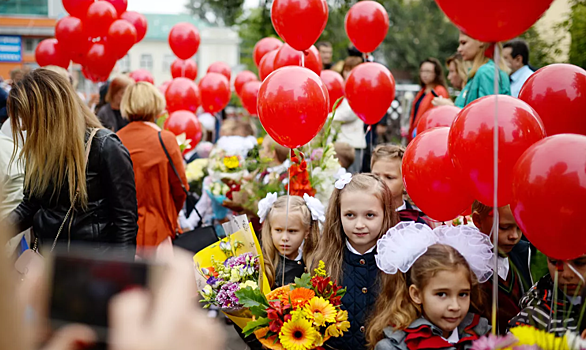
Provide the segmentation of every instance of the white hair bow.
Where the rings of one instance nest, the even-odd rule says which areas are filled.
[[[273,205],[276,201],[278,197],[277,193],[275,192],[273,193],[268,193],[265,198],[259,201],[258,206],[258,210],[257,215],[258,215],[260,219],[260,223],[262,223],[266,218],[269,212]]]
[[[387,274],[394,274],[398,271],[405,273],[410,269],[417,259],[427,252],[428,247],[434,244],[443,244],[451,246],[463,256],[480,283],[485,283],[493,274],[491,263],[493,256],[493,247],[488,236],[483,234],[476,229],[468,226],[441,226],[433,230],[426,225],[412,222],[402,222],[389,230],[377,243],[377,253],[375,257],[378,267]]]
[[[311,212],[312,220],[323,222],[325,221],[325,209],[322,203],[317,199],[308,195],[306,192],[303,197],[307,206]]]
[[[336,181],[334,187],[340,190],[341,190],[348,184],[351,182],[352,178],[352,174],[350,173],[344,173],[344,174],[340,176],[340,178]]]

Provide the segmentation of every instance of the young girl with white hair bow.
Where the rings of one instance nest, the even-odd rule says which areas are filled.
[[[490,328],[487,320],[471,312],[470,309],[479,309],[482,300],[479,284],[487,281],[492,274],[491,263],[493,258],[492,245],[488,237],[474,228],[466,226],[442,226],[433,230],[420,223],[404,222],[390,229],[377,243],[377,265],[384,272],[380,294],[367,328],[367,338],[370,349],[381,350],[409,350],[420,349],[465,350],[470,349],[473,341],[489,332]]]

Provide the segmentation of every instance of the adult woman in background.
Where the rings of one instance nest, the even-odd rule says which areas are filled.
[[[151,83],[140,82],[131,85],[127,88],[122,100],[121,107],[122,115],[130,121],[126,127],[118,132],[118,136],[129,151],[131,156],[134,170],[137,191],[138,215],[137,253],[140,257],[145,255],[144,247],[157,246],[168,238],[174,239],[178,228],[178,213],[182,208],[186,198],[185,191],[188,187],[181,152],[175,137],[171,132],[162,130],[153,121],[165,110],[165,100],[159,91]],[[175,175],[174,167],[179,176]],[[168,153],[170,158],[166,155],[165,148]]]
[[[462,56],[463,60],[472,63],[472,67],[468,74],[468,80],[455,102],[456,107],[462,108],[477,99],[481,97],[494,94],[495,62],[493,61],[495,49],[495,44],[484,43],[474,39],[461,32],[459,38],[459,42],[458,53]],[[502,45],[498,43],[499,52],[501,53],[498,64],[499,69],[498,88],[498,94],[510,95],[511,93],[508,73],[509,69],[502,55]]]
[[[460,54],[456,53],[448,58],[446,61],[446,66],[448,70],[448,79],[450,83],[455,90],[461,91],[467,83],[468,79],[468,71],[471,66],[469,62],[465,62]],[[454,103],[451,99],[447,98],[439,97],[435,97],[432,101],[433,106],[450,105],[454,105]]]
[[[419,82],[421,89],[415,97],[411,108],[410,117],[410,121],[408,137],[408,141],[411,141],[415,136],[417,132],[416,129],[417,124],[422,115],[430,109],[433,108],[432,101],[434,97],[432,90],[439,96],[449,99],[449,95],[442,68],[440,62],[434,58],[428,58],[420,64]]]
[[[97,114],[100,121],[104,127],[113,131],[117,132],[128,124],[128,120],[123,118],[120,111],[120,105],[126,88],[134,82],[131,78],[125,75],[121,75],[116,77],[110,82],[105,99],[106,104],[100,108]]]
[[[120,249],[129,257],[134,257],[137,226],[137,210],[135,184],[130,155],[115,134],[102,128],[97,118],[78,98],[69,81],[57,73],[41,68],[30,73],[10,91],[8,106],[14,139],[23,143],[20,157],[25,163],[24,200],[9,216],[9,220],[18,233],[32,227],[39,242],[51,245],[57,242],[83,242],[98,250]],[[26,141],[22,138],[24,130],[28,131]]]

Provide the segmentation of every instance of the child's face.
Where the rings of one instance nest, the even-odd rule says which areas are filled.
[[[414,284],[409,287],[409,292],[410,296],[415,303],[422,306],[424,316],[431,322],[442,330],[444,338],[448,338],[451,332],[458,327],[468,312],[470,304],[470,297],[471,287],[468,272],[464,267],[460,266],[455,270],[451,271],[447,270],[442,270],[431,277],[423,289],[419,290]]]
[[[275,160],[276,158],[275,150],[273,149],[271,141],[269,139],[265,138],[263,141],[262,146],[259,153],[261,159],[268,159]]]
[[[373,174],[377,175],[384,181],[391,191],[393,198],[393,204],[396,206],[400,206],[403,202],[403,198],[404,186],[402,178],[401,169],[402,162],[401,159],[383,159],[375,162],[371,170]]]
[[[274,246],[278,250],[280,254],[285,256],[290,259],[294,259],[298,256],[300,248],[304,240],[308,236],[309,232],[307,228],[303,225],[302,214],[298,211],[289,212],[288,221],[286,210],[282,209],[276,209],[271,212],[270,219],[271,235]]]
[[[498,244],[498,248],[501,253],[509,254],[513,248],[520,240],[522,236],[522,233],[516,222],[509,205],[498,209],[499,213],[499,223]],[[491,234],[493,217],[492,215],[481,216],[477,213],[473,213],[473,220],[476,227],[482,232],[488,235]]]
[[[563,291],[570,296],[580,295],[581,292],[584,285],[581,280],[572,270],[567,264],[571,264],[575,271],[584,276],[586,276],[586,255],[585,255],[576,259],[568,261],[559,261],[548,257],[548,268],[550,275],[553,281],[556,270],[556,266],[559,263],[561,269],[558,273],[559,289]]]
[[[348,191],[341,194],[340,207],[341,219],[344,232],[350,243],[359,253],[363,254],[371,248],[375,246],[382,228],[384,216],[384,212],[381,201],[372,193],[357,191]]]

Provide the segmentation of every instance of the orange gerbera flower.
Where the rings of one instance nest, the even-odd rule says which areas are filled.
[[[303,307],[307,302],[315,296],[315,294],[313,290],[306,288],[299,288],[292,290],[289,296],[293,308]]]

